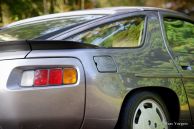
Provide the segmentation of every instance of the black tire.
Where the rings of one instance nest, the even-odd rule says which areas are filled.
[[[131,96],[125,103],[122,108],[120,116],[116,129],[133,129],[133,120],[137,107],[138,109],[139,104],[145,100],[152,100],[158,104],[163,112],[164,116],[166,117],[167,123],[171,123],[170,118],[168,111],[164,102],[159,95],[156,94],[151,92],[145,91],[141,91],[143,92],[139,92]],[[170,125],[168,125],[168,129],[171,129]]]

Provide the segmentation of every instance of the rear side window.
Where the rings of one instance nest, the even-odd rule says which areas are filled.
[[[166,18],[164,18],[164,22],[167,38],[170,46],[172,50],[176,53],[194,53],[194,25],[193,23],[178,19]]]
[[[67,39],[66,40],[82,42],[84,43],[96,45],[96,46],[109,48],[110,47],[137,47],[141,45],[141,41],[144,27],[144,21],[145,17],[141,16],[137,17],[131,17],[123,20],[117,21],[100,26],[78,34],[71,37]]]

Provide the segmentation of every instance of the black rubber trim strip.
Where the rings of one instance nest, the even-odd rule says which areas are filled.
[[[82,43],[78,42],[70,41],[65,41],[49,40],[45,40],[41,41],[37,40],[27,40],[27,43],[29,43],[31,47],[32,50],[52,50],[67,49],[80,49],[95,48],[99,48],[98,46],[89,44]]]
[[[69,41],[64,41],[48,40],[24,40],[22,41],[12,41],[0,42],[0,52],[17,51],[22,51],[39,50],[51,50],[68,49],[80,49],[95,48],[99,48],[99,47],[94,45],[77,42]]]
[[[11,51],[9,52],[16,51],[22,51],[29,50],[27,51],[31,50],[30,46],[29,45],[26,41],[11,41],[7,42],[0,42],[0,52],[7,52]]]

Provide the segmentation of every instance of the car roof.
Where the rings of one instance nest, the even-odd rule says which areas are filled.
[[[16,25],[26,24],[36,21],[41,21],[51,19],[55,19],[65,17],[75,16],[86,15],[109,15],[114,14],[117,12],[113,10],[107,10],[103,9],[102,11],[96,10],[87,10],[73,11],[61,13],[52,14],[42,15],[44,16],[39,16],[31,18],[29,18],[15,22],[8,25],[5,27],[18,26]]]
[[[61,13],[51,14],[40,16],[35,17],[22,20],[12,23],[6,26],[5,27],[5,28],[8,27],[16,26],[25,24],[29,24],[29,23],[42,21],[50,19],[55,19],[65,17],[72,16],[89,15],[113,15],[119,13],[124,13],[138,11],[152,10],[159,11],[159,10],[172,12],[174,13],[178,13],[175,11],[159,8],[151,7],[109,7],[107,8],[101,8],[91,9],[75,11]]]

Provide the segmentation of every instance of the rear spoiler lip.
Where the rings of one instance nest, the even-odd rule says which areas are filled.
[[[80,42],[68,41],[64,41],[48,40],[23,40],[21,41],[12,41],[4,42],[0,42],[0,52],[11,51],[19,51],[42,50],[51,50],[68,49],[82,49],[93,48],[97,48],[99,47],[94,45],[82,43]]]
[[[56,50],[61,49],[81,49],[94,48],[98,48],[98,46],[90,44],[87,44],[79,42],[71,41],[55,40],[41,40],[43,41],[37,40],[27,40],[27,41],[30,45],[32,50],[54,50],[58,49]]]
[[[27,51],[31,50],[30,45],[25,41],[6,41],[4,42],[0,42],[0,50],[1,54],[3,52],[9,52],[12,51],[10,52],[15,51]]]

